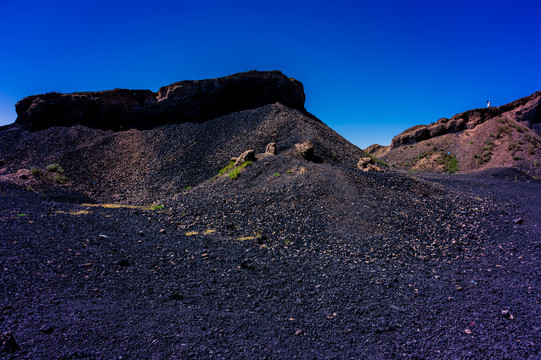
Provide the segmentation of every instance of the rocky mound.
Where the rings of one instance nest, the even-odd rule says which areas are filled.
[[[17,103],[16,108],[18,116],[16,122],[23,128],[33,131],[41,130],[56,126],[65,126],[82,125],[94,128],[118,130],[132,128],[147,129],[162,125],[189,122],[199,123],[234,112],[255,108],[274,103],[279,102],[293,109],[304,111],[305,97],[302,84],[297,80],[287,77],[279,71],[251,71],[216,79],[193,81],[182,81],[163,87],[156,93],[149,90],[139,90],[117,89],[108,91],[75,93],[71,94],[50,93],[26,97]]]
[[[541,91],[499,107],[470,110],[456,115],[449,119],[443,118],[430,125],[418,125],[410,128],[394,138],[389,146],[371,145],[366,151],[381,158],[392,166],[413,171],[459,172],[469,172],[498,167],[512,167],[533,176],[541,176],[541,136]]]
[[[313,160],[354,168],[363,152],[318,120],[282,104],[276,103],[253,109],[233,113],[201,123],[185,123],[160,126],[150,130],[107,131],[78,125],[71,127],[52,127],[41,131],[29,132],[15,125],[0,131],[0,158],[4,160],[4,165],[0,170],[0,175],[16,174],[21,169],[42,169],[51,164],[58,164],[63,168],[67,183],[63,186],[75,189],[86,196],[102,199],[140,203],[148,203],[170,198],[180,193],[187,187],[193,187],[212,178],[234,158],[249,150],[264,154],[268,144],[275,143],[277,154],[302,158],[295,145],[309,141],[313,146],[312,152]],[[39,186],[32,175],[25,183],[35,188]]]

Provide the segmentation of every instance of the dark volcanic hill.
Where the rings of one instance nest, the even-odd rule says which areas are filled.
[[[381,158],[393,166],[414,171],[449,171],[452,161],[457,160],[452,169],[467,173],[487,169],[505,167],[513,167],[533,176],[541,176],[541,90],[529,96],[499,107],[484,108],[467,111],[453,116],[451,119],[443,118],[429,125],[418,125],[406,130],[394,138],[389,146],[373,145],[366,149],[370,153]]]
[[[19,102],[17,123],[0,128],[0,357],[10,359],[481,359],[539,359],[541,338],[540,289],[541,190],[539,182],[515,169],[488,170],[476,176],[461,175],[413,174],[378,169],[362,151],[305,111],[302,85],[278,72],[252,72],[219,79],[179,83],[160,95],[122,90],[92,93],[36,95]]]

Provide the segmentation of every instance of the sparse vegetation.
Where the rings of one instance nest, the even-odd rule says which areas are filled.
[[[30,171],[34,177],[38,177],[40,175],[41,171],[40,169],[35,167],[31,167],[30,170]]]
[[[534,167],[535,166],[539,166],[539,161],[535,160],[533,162]]]
[[[192,186],[187,186],[183,188],[182,191],[185,192],[186,192],[192,189]]]
[[[243,169],[252,164],[252,161],[247,161],[237,167],[235,167],[235,163],[234,161],[230,161],[228,165],[220,170],[219,173],[213,178],[217,178],[221,176],[227,175],[231,180],[235,179],[239,176]]]
[[[495,145],[493,141],[488,140],[484,143],[487,145],[483,146],[482,150],[484,151],[488,150],[492,150]]]
[[[58,173],[53,176],[53,179],[56,183],[61,184],[65,184],[67,180],[66,176],[62,174]]]
[[[389,168],[389,166],[387,163],[373,155],[367,152],[366,152],[363,154],[367,157],[370,157],[374,163],[380,166],[386,167]]]
[[[469,142],[470,145],[473,145],[474,143],[473,139],[472,141],[471,139]]]
[[[55,163],[54,164],[50,164],[46,166],[46,170],[49,172],[55,172],[60,174],[64,173],[64,170],[59,164]]]
[[[511,131],[509,127],[507,126],[498,125],[497,128],[496,138],[499,139],[502,137],[502,134],[506,134],[509,136],[511,136]]]
[[[516,142],[509,142],[508,145],[508,150],[510,151],[514,151],[518,149],[520,149],[520,145]]]
[[[287,174],[291,174],[292,173],[292,169],[290,169],[286,171]]]
[[[279,172],[275,172],[274,175],[276,177],[280,177],[280,173]]]
[[[443,167],[444,171],[448,172],[448,173],[452,174],[456,173],[459,169],[458,163],[458,159],[455,156],[451,155],[446,158],[445,163]]]
[[[228,165],[225,167],[219,170],[219,172],[217,176],[221,176],[227,174],[233,170],[235,166],[235,162],[234,161],[230,161]]]

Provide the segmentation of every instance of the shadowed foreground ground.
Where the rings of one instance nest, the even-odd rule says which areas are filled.
[[[9,359],[100,359],[179,359],[192,358],[227,359],[328,359],[539,359],[541,334],[540,291],[541,185],[488,177],[368,174],[345,170],[330,171],[328,166],[277,157],[256,162],[235,182],[225,178],[207,182],[181,195],[162,209],[114,208],[82,205],[84,199],[39,194],[0,184],[0,332],[11,331],[21,350],[1,355]]]

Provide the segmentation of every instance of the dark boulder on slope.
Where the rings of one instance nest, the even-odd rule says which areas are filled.
[[[134,128],[141,129],[150,129],[160,125],[190,122],[199,123],[235,112],[259,107],[269,104],[280,102],[290,108],[305,111],[304,106],[305,96],[302,84],[293,78],[289,78],[279,71],[249,71],[220,78],[194,81],[182,81],[163,87],[156,93],[149,90],[139,90],[117,89],[107,91],[74,93],[70,94],[50,93],[26,97],[17,103],[16,110],[18,115],[16,123],[25,129],[33,131],[41,130],[56,126],[84,125],[92,128],[118,130]]]

